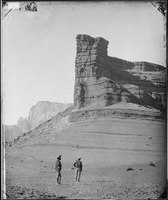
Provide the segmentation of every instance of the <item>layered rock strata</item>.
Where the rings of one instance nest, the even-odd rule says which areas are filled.
[[[151,63],[145,62],[131,62],[117,58],[108,56],[107,53],[108,41],[100,37],[94,38],[87,35],[77,35],[76,39],[77,43],[77,49],[75,67],[75,78],[74,99],[74,103],[78,108],[78,109],[96,104],[100,104],[104,106],[112,105],[116,103],[123,102],[134,103],[139,104],[145,106],[150,106],[159,110],[164,111],[166,103],[165,94],[165,90],[166,86],[165,82],[166,74],[166,69],[162,66]]]
[[[143,119],[159,121],[163,120],[165,117],[165,115],[159,112],[154,112],[142,110],[124,109],[92,109],[88,110],[79,110],[71,113],[69,120],[71,122],[83,121],[93,119],[98,119],[102,118],[107,117],[111,119],[115,119],[115,118],[119,119],[123,119],[127,118],[132,119]]]

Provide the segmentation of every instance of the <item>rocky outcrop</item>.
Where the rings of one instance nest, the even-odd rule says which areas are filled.
[[[103,119],[101,118],[118,119],[140,119],[151,120],[160,121],[164,119],[165,119],[165,115],[157,111],[154,112],[154,111],[147,109],[141,110],[143,109],[122,109],[119,107],[117,108],[104,108],[84,109],[80,109],[77,111],[72,112],[69,119],[70,122],[77,122],[90,120]],[[125,105],[126,107],[128,106],[126,105]]]
[[[105,106],[113,105],[113,104],[121,102],[136,103],[145,106],[150,106],[159,110],[164,111],[166,103],[165,96],[165,87],[166,69],[162,66],[151,63],[145,62],[131,62],[117,58],[113,57],[109,57],[107,54],[107,47],[109,42],[102,38],[101,37],[93,38],[87,35],[77,35],[76,39],[77,43],[77,50],[75,66],[75,78],[74,99],[74,103],[79,109],[85,107],[91,106],[95,104],[99,104]]]

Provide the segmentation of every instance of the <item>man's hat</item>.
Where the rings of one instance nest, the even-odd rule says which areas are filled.
[[[62,157],[62,155],[59,155],[57,158],[57,159]]]
[[[78,159],[81,159],[81,157],[78,157]]]

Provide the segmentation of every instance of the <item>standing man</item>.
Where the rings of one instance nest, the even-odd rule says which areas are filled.
[[[61,184],[61,177],[62,177],[61,173],[62,165],[60,159],[61,161],[61,156],[60,154],[57,158],[55,165],[55,169],[57,173],[57,179],[56,177],[57,181],[57,184]]]
[[[73,165],[76,169],[75,171],[75,175],[76,181],[80,182],[80,178],[82,170],[83,165],[82,164],[81,159],[79,156],[78,158]]]

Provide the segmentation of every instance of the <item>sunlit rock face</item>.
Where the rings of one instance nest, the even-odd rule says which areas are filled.
[[[74,99],[74,103],[78,108],[78,109],[96,104],[100,104],[104,106],[112,105],[116,103],[123,102],[134,103],[153,107],[160,110],[164,110],[166,105],[165,94],[166,86],[165,82],[166,74],[166,70],[163,66],[151,63],[145,62],[131,62],[117,58],[108,56],[107,53],[107,49],[109,42],[101,37],[94,38],[87,35],[77,35],[76,39],[77,43],[77,49],[75,65],[75,78]]]

